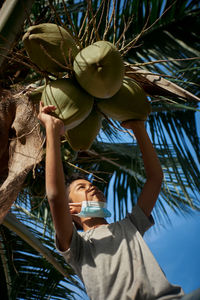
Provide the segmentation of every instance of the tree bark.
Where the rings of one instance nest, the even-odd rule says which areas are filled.
[[[2,223],[5,216],[8,212],[11,206],[16,199],[22,187],[24,181],[28,172],[36,166],[36,164],[40,162],[42,158],[42,137],[40,131],[40,125],[37,118],[37,111],[31,102],[21,93],[13,95],[9,92],[4,92],[0,94],[3,99],[0,103],[0,182],[0,223]]]

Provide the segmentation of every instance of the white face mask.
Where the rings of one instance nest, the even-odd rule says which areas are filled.
[[[95,201],[83,201],[83,202],[79,204],[83,204],[82,205],[80,213],[74,215],[81,217],[95,217],[106,218],[111,216],[111,214],[109,210],[107,209],[107,205],[105,202]],[[73,203],[70,203],[70,205],[73,205]],[[77,203],[76,204],[77,206]]]

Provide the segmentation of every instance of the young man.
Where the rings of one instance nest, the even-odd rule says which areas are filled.
[[[151,213],[160,191],[163,175],[159,160],[146,131],[145,126],[143,121],[131,121],[123,122],[122,126],[133,131],[139,145],[142,154],[146,175],[146,182],[138,199],[137,204],[124,220],[112,224],[108,224],[104,217],[107,212],[105,207],[102,208],[102,203],[106,201],[102,192],[86,179],[79,178],[69,183],[66,190],[60,150],[60,137],[64,132],[64,127],[63,122],[48,114],[56,108],[52,106],[43,107],[41,102],[38,117],[45,127],[47,140],[46,143],[46,191],[56,232],[57,246],[59,250],[66,260],[74,269],[77,274],[84,283],[89,297],[93,300],[126,300],[179,299],[183,296],[183,292],[181,288],[170,284],[167,280],[155,259],[145,243],[142,237],[146,230],[153,225],[153,221]],[[96,204],[101,207],[96,210],[98,217],[91,217],[90,214],[84,214],[84,208],[82,204],[87,205],[87,203]],[[73,220],[83,228],[83,232],[79,233],[73,225]],[[98,215],[100,211],[103,215]]]

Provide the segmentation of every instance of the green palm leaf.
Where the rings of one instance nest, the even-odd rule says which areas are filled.
[[[29,220],[26,226],[21,222],[12,214],[7,215],[1,228],[1,244],[3,247],[1,253],[1,258],[0,263],[3,267],[6,280],[4,282],[4,288],[7,293],[9,299],[49,299],[50,296],[53,299],[74,299],[73,286],[76,286],[76,290],[82,289],[78,282],[73,277],[74,274],[70,268],[64,267],[63,259],[55,251],[54,242],[54,238],[50,237],[48,232],[42,235],[41,224],[37,221],[37,228],[35,222],[29,212]],[[20,219],[27,223],[27,216],[24,209],[23,212],[17,214]]]

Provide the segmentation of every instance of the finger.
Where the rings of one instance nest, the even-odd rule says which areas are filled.
[[[135,124],[139,121],[141,120],[135,119],[129,119],[131,120],[126,120],[121,123],[120,125],[125,128],[128,128],[130,125]]]
[[[128,123],[124,122],[123,121],[120,125],[125,128],[129,127],[128,126]]]
[[[52,105],[50,105],[44,106],[44,104],[41,100],[40,102],[40,112],[46,112],[47,110],[52,111],[50,110],[55,110],[56,108],[56,106]]]
[[[69,206],[73,206],[77,207],[82,205],[81,201],[80,203],[69,203]]]
[[[39,111],[42,112],[43,106],[44,108],[44,104],[41,100],[40,103]]]
[[[42,108],[42,112],[47,113],[49,113],[57,109],[56,108],[54,105],[47,105],[49,106],[45,106]]]

